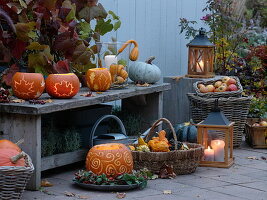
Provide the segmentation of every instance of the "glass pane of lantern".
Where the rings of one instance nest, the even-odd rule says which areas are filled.
[[[216,130],[204,128],[203,130],[202,139],[202,143],[206,150],[203,160],[208,161],[224,162],[225,160],[224,156],[225,154],[225,138],[227,134],[222,130]],[[228,146],[228,159],[230,156],[230,151]],[[231,139],[229,138],[228,137],[229,140],[228,141]]]
[[[201,73],[204,72],[204,49],[200,48],[192,48],[192,51],[189,52],[191,53],[190,66],[192,71],[195,72]]]

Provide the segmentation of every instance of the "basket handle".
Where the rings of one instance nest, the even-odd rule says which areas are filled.
[[[154,129],[158,126],[160,122],[164,122],[168,124],[170,128],[173,135],[174,139],[175,148],[173,149],[177,150],[177,143],[178,143],[176,134],[174,129],[171,123],[168,119],[165,118],[161,118],[155,122],[152,126],[149,132],[145,138],[145,141],[148,142],[148,139],[152,138],[152,137],[154,134]]]
[[[122,122],[117,116],[113,115],[105,115],[103,116],[97,120],[93,127],[91,132],[90,137],[89,143],[90,147],[93,147],[93,139],[95,132],[99,125],[102,121],[108,118],[112,118],[119,124],[122,134],[125,134],[123,135],[127,136],[125,128]]]

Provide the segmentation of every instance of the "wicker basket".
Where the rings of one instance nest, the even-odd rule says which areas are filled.
[[[243,90],[242,85],[241,85],[238,77],[234,76],[229,76],[230,78],[234,78],[236,80],[236,84],[238,89],[237,91],[231,91],[219,92],[215,92],[201,93],[198,87],[197,88],[198,84],[202,84],[206,85],[213,84],[217,81],[221,81],[223,77],[218,77],[210,79],[199,81],[198,81],[193,84],[193,88],[194,88],[198,96],[210,98],[214,98],[225,97],[223,98],[232,97],[241,97]]]
[[[196,169],[203,155],[204,150],[203,146],[198,144],[188,143],[190,150],[177,150],[177,138],[175,132],[171,123],[165,118],[161,118],[153,124],[153,125],[145,140],[147,142],[154,134],[154,130],[157,125],[162,121],[168,124],[173,134],[174,140],[176,141],[175,146],[175,150],[168,152],[146,152],[132,151],[133,158],[134,162],[134,169],[137,170],[141,169],[146,168],[150,170],[155,173],[158,173],[160,169],[164,164],[173,166],[174,171],[177,175],[180,174],[188,174],[193,173]]]
[[[219,106],[220,108],[228,119],[229,120],[235,122],[234,127],[234,134],[233,143],[234,147],[239,147],[242,141],[242,138],[247,116],[249,109],[252,96],[248,96],[250,97],[239,97],[219,98],[218,100]],[[216,98],[208,98],[200,97],[195,94],[189,93],[188,96],[190,104],[191,117],[195,123],[198,123],[205,119],[211,111],[214,106],[214,101],[215,103]]]
[[[28,181],[34,170],[34,166],[33,165],[30,157],[25,153],[25,159],[26,165],[25,167],[21,167],[7,166],[0,167],[0,199],[3,200],[15,200],[20,199]]]

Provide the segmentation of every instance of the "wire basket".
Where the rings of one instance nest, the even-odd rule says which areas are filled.
[[[32,163],[31,158],[27,154],[23,152],[26,165],[25,167],[8,166],[4,166],[0,167],[0,199],[3,200],[14,200],[21,199],[22,194],[25,188],[27,183],[31,176],[34,170],[34,167]]]
[[[234,76],[230,76],[228,77],[232,78],[236,80],[236,85],[238,89],[237,91],[233,91],[217,92],[213,92],[203,93],[199,91],[198,85],[201,84],[207,85],[212,84],[212,85],[217,81],[221,81],[223,77],[217,77],[215,78],[198,81],[193,84],[193,87],[196,92],[197,95],[203,97],[211,98],[215,98],[224,97],[224,98],[231,97],[241,97],[243,90],[243,88],[238,77]]]
[[[233,143],[234,147],[238,147],[241,145],[243,133],[245,126],[246,121],[252,97],[253,96],[249,96],[247,97],[244,96],[240,97],[218,98],[219,107],[223,112],[228,119],[230,121],[235,122],[234,127]],[[190,104],[190,108],[191,116],[194,122],[198,123],[205,119],[214,107],[214,103],[217,98],[210,98],[197,96],[196,94],[188,93],[188,96]]]
[[[170,127],[175,143],[174,151],[166,152],[146,152],[132,151],[133,158],[134,162],[134,170],[138,170],[146,168],[154,173],[159,173],[160,169],[164,164],[173,166],[173,169],[176,174],[189,174],[195,172],[203,155],[204,150],[203,146],[199,144],[189,143],[187,144],[190,149],[188,150],[177,150],[177,143],[178,143],[177,139],[176,134],[172,125],[166,118],[161,118],[154,123],[145,139],[146,143],[155,133],[154,129],[156,128],[161,121],[166,123]]]

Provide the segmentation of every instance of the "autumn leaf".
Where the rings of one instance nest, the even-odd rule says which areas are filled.
[[[59,61],[55,64],[54,65],[55,72],[56,71],[59,73],[69,73],[70,71],[69,63],[68,60],[62,60],[64,61]]]
[[[26,101],[22,99],[13,99],[9,102],[14,103],[24,103]]]
[[[99,2],[99,4],[95,6],[89,7],[88,6],[83,8],[78,14],[80,19],[83,19],[86,20],[89,24],[91,20],[95,18],[97,19],[100,18],[105,18],[107,17],[107,13],[102,5]]]
[[[48,9],[49,10],[54,10],[56,5],[57,0],[39,0],[39,4],[44,7]]]
[[[7,69],[3,74],[2,78],[2,82],[6,84],[7,86],[11,86],[12,80],[13,75],[17,72],[19,71],[19,66],[18,68],[17,64],[14,64],[10,66],[11,67]]]
[[[75,197],[76,195],[76,194],[71,192],[65,191],[64,194],[69,197]]]
[[[25,51],[26,47],[26,42],[22,41],[18,39],[15,41],[15,45],[13,49],[12,50],[12,56],[16,58],[16,59],[20,59]]]
[[[54,185],[52,183],[47,180],[42,180],[41,183],[41,187],[51,187]]]
[[[172,191],[170,190],[165,190],[164,189],[163,194],[172,194]]]
[[[17,32],[16,31],[17,37],[17,38],[23,41],[26,41],[27,42],[30,38],[33,39],[37,37],[36,33],[34,31],[36,24],[35,22],[29,22],[27,23],[18,23],[15,25]]]
[[[10,62],[11,58],[11,54],[9,49],[5,47],[2,41],[0,41],[0,61],[2,62],[6,62],[6,63]]]
[[[111,24],[111,19],[109,19],[106,21],[103,19],[99,19],[97,22],[95,29],[95,31],[99,33],[99,34],[103,36],[104,35],[109,32],[112,31],[113,27],[113,24]]]
[[[125,198],[126,197],[126,193],[121,193],[117,192],[116,197],[119,199]]]

